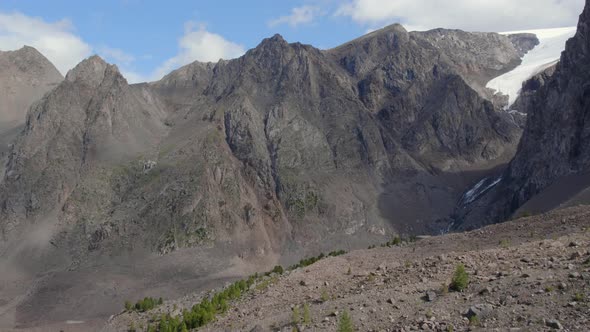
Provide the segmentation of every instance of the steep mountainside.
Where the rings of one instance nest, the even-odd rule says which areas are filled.
[[[0,252],[7,266],[14,271],[0,293],[0,323],[34,326],[49,321],[84,320],[107,316],[127,297],[161,290],[164,296],[174,296],[188,288],[202,287],[212,279],[243,275],[248,268],[293,261],[306,254],[338,247],[360,247],[399,233],[439,232],[443,226],[435,222],[446,218],[468,184],[511,159],[521,132],[510,116],[483,97],[484,81],[515,67],[531,39],[448,30],[412,33],[395,24],[331,50],[322,51],[308,45],[287,43],[279,34],[267,39],[238,59],[210,64],[194,63],[174,71],[157,83],[129,85],[116,68],[97,57],[88,58],[67,74],[66,79],[30,109],[24,130],[12,146],[0,194]],[[121,280],[120,284],[96,286],[98,275],[104,280]],[[54,295],[59,304],[42,310]]]
[[[522,212],[542,212],[560,206],[589,201],[585,191],[590,185],[587,174],[590,164],[590,127],[587,122],[590,108],[590,5],[586,2],[586,7],[581,16],[575,36],[569,40],[554,73],[526,103],[529,107],[527,124],[516,155],[505,172],[497,177],[501,181],[478,200],[468,206],[463,206],[459,209],[463,227],[472,227],[483,223],[504,220],[520,207]]]
[[[30,105],[63,80],[62,76],[54,66],[45,57],[32,47],[26,46],[16,51],[0,51],[0,154],[3,160],[8,150],[8,146],[17,134],[20,128],[24,124],[27,111]],[[2,172],[4,165],[2,161]]]

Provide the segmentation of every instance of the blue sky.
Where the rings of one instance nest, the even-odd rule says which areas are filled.
[[[219,58],[232,58],[257,45],[264,38],[280,32],[289,42],[301,41],[322,48],[330,48],[355,38],[373,29],[397,22],[404,24],[410,29],[425,29],[437,27],[460,28],[468,30],[499,31],[568,26],[575,25],[585,0],[448,0],[301,0],[279,1],[264,0],[252,1],[122,0],[82,1],[1,0],[0,5],[0,50],[16,49],[25,44],[31,44],[43,53],[64,73],[82,59],[95,53],[118,65],[130,81],[137,81],[157,79],[171,70],[194,60],[215,61]]]

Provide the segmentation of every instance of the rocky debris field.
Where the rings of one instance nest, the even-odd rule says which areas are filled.
[[[427,238],[397,246],[355,251],[342,256],[325,258],[309,266],[286,272],[282,275],[273,274],[264,278],[240,299],[230,303],[230,309],[202,329],[206,331],[298,331],[337,331],[343,313],[348,312],[357,331],[548,331],[552,330],[587,331],[590,326],[590,208],[581,206],[532,217],[524,218],[470,232]],[[145,313],[123,313],[110,320],[104,330],[126,330],[131,324],[139,330],[147,327],[152,319],[167,311],[179,316],[184,308],[188,308],[202,296],[196,294],[177,301],[166,301],[164,305]],[[448,288],[459,264],[463,264],[470,280],[467,286],[461,293]]]

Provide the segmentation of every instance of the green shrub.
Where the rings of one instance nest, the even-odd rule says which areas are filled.
[[[460,292],[467,288],[469,281],[469,277],[467,273],[463,264],[462,264],[457,265],[457,266],[450,285],[448,286],[451,290]]]
[[[479,326],[480,322],[479,317],[477,315],[473,315],[469,317],[469,325],[474,326]]]
[[[284,270],[282,266],[280,265],[276,265],[278,266],[275,266],[271,272],[273,273],[282,274],[283,274]]]
[[[132,321],[129,326],[128,330],[126,331],[131,332],[136,332],[136,330],[134,322]]]
[[[311,324],[310,308],[308,303],[305,303],[303,309],[303,320],[304,324]]]
[[[133,305],[130,301],[126,300],[124,304],[125,310],[130,311],[133,309]]]
[[[354,332],[354,328],[351,316],[349,315],[348,311],[345,310],[341,315],[338,327],[338,332]]]
[[[581,293],[576,293],[573,298],[574,301],[579,302],[583,302],[584,300],[584,295]]]
[[[130,301],[125,301],[125,310],[130,311],[134,311],[143,312],[148,311],[163,303],[163,299],[162,298],[156,299],[149,297],[145,297],[144,299],[140,300],[133,305]]]
[[[327,289],[323,289],[321,293],[321,301],[324,302],[328,301],[329,300],[329,296],[327,291],[325,290]]]
[[[298,306],[295,306],[292,311],[292,324],[296,325],[299,324],[300,320],[300,317],[299,310]]]

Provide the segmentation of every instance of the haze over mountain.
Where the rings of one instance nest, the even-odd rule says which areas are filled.
[[[531,33],[503,34],[441,29],[411,33],[397,23],[328,50],[286,41],[277,33],[236,59],[214,63],[193,62],[172,72],[157,82],[130,85],[117,67],[96,56],[85,59],[62,78],[55,68],[35,50],[27,47],[17,53],[0,53],[0,63],[9,75],[0,76],[0,86],[11,92],[2,121],[10,124],[10,147],[0,188],[0,269],[11,273],[0,273],[0,328],[47,326],[60,330],[69,321],[84,321],[83,328],[96,328],[127,299],[146,295],[172,298],[281,264],[290,264],[303,257],[337,249],[357,249],[401,235],[441,234],[451,229],[469,229],[505,220],[522,211],[539,211],[586,202],[588,154],[585,150],[589,40],[588,33],[589,11],[587,7],[557,66],[530,71],[516,104],[529,116],[514,114],[490,88],[490,82],[517,68],[543,39]]]

